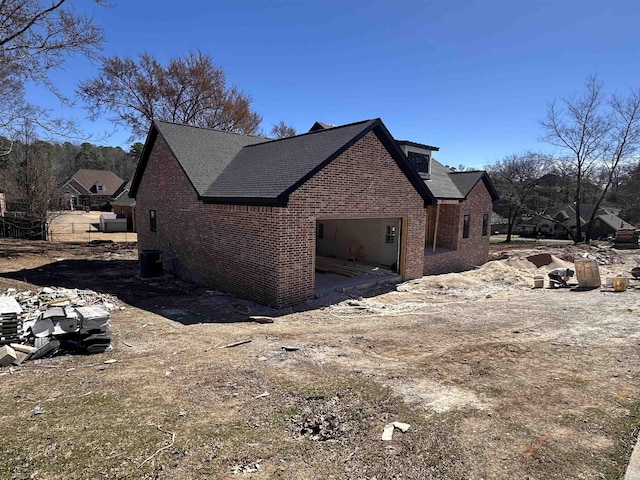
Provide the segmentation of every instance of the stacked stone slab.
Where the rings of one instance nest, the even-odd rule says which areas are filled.
[[[34,336],[34,345],[39,348],[43,347],[50,341],[57,341],[59,345],[54,350],[73,351],[84,353],[100,353],[109,348],[111,343],[110,316],[109,312],[99,306],[65,307],[56,306],[48,308],[40,313],[35,322],[29,324],[28,328],[29,336]],[[48,355],[56,353],[49,348],[47,352]]]
[[[16,300],[12,297],[8,297],[0,296],[0,345],[6,344],[12,342],[16,342],[21,341],[23,334],[23,327],[21,315],[22,309]]]
[[[110,318],[109,312],[98,306],[76,307],[79,320],[79,332],[83,348],[89,353],[100,353],[105,351],[111,345]]]

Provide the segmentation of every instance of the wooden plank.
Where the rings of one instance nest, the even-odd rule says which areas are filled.
[[[34,352],[38,349],[37,348],[32,346],[21,344],[15,343],[11,343],[10,345],[14,350],[19,351],[25,353],[29,353],[29,354]]]

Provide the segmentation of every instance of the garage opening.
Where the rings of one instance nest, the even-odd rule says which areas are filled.
[[[332,290],[397,280],[401,277],[402,218],[362,218],[360,219],[319,219],[316,223],[316,294],[325,293]]]

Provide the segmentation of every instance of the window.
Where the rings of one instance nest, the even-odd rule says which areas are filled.
[[[487,236],[489,233],[489,214],[483,214],[482,232],[482,236]]]
[[[388,244],[395,244],[396,231],[396,227],[394,226],[386,226],[385,235],[385,243]]]
[[[98,182],[96,185],[96,191],[98,192],[102,192],[103,190],[103,184]]]
[[[408,158],[410,162],[418,172],[429,173],[429,155],[427,154],[415,152],[408,152]]]
[[[462,237],[465,238],[469,238],[470,215],[464,215],[463,218],[463,232]]]
[[[324,224],[322,223],[318,223],[317,232],[317,239],[322,240],[324,237]]]
[[[150,231],[155,232],[157,232],[157,224],[156,211],[154,210],[150,210],[149,212],[150,226]]]

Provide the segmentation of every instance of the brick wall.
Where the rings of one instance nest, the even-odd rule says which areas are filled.
[[[425,255],[424,263],[424,274],[428,275],[451,272],[456,272],[468,270],[485,263],[488,259],[490,235],[482,236],[483,214],[491,214],[492,208],[492,199],[483,182],[479,182],[471,191],[464,202],[458,205],[441,205],[441,209],[446,206],[446,214],[441,210],[440,217],[440,224],[444,223],[449,234],[454,234],[458,249]],[[469,238],[462,238],[463,230],[463,221],[464,215],[469,215],[470,220],[469,229]],[[437,246],[446,247],[454,242],[445,241],[441,244],[439,239]],[[490,224],[487,232],[490,234]],[[427,248],[426,253],[430,253]]]
[[[158,135],[137,194],[137,220],[139,249],[158,249],[163,251],[165,270],[171,271],[179,276],[264,303],[272,303],[277,296],[277,252],[279,221],[283,208],[204,204],[198,200],[196,192],[163,139]],[[157,232],[150,232],[149,210],[156,210]]]
[[[460,204],[441,204],[439,213],[438,215],[437,206],[427,206],[426,210],[428,222],[426,244],[427,247],[433,247],[433,236],[436,231],[436,247],[457,250],[459,240],[460,208]],[[438,225],[436,230],[436,216]]]
[[[136,206],[139,249],[162,249],[165,260],[164,267],[180,276],[268,304],[283,306],[300,302],[314,295],[315,228],[317,218],[334,218],[402,217],[405,240],[404,278],[409,279],[422,276],[425,227],[423,201],[374,134],[370,133],[290,195],[289,207],[268,207],[209,205],[199,202],[195,191],[162,138],[158,136],[139,187]],[[149,210],[156,210],[157,232],[150,232]]]
[[[372,131],[303,185],[290,196],[286,217],[281,225],[283,237],[293,237],[297,241],[283,244],[280,251],[280,288],[279,295],[287,303],[294,303],[312,297],[314,288],[315,226],[317,219],[338,218],[362,218],[403,217],[402,234],[404,238],[404,279],[410,279],[422,277],[425,226],[424,213],[424,202]]]

